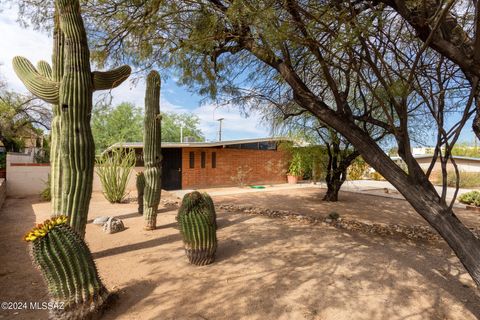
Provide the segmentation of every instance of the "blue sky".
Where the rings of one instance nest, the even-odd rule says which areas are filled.
[[[161,111],[191,112],[199,116],[201,128],[208,140],[216,140],[218,132],[218,118],[224,118],[222,134],[222,140],[266,137],[270,136],[269,131],[265,124],[260,123],[258,115],[253,114],[246,118],[236,109],[228,106],[218,108],[213,104],[200,105],[201,97],[189,92],[175,83],[175,78],[171,77],[162,83],[161,98]],[[49,34],[22,28],[17,22],[17,14],[15,10],[7,9],[0,13],[0,26],[2,41],[3,45],[0,51],[0,74],[7,81],[9,88],[18,92],[27,93],[26,89],[15,74],[11,65],[12,58],[17,55],[26,56],[34,65],[40,60],[51,61],[52,39]],[[127,81],[119,87],[112,90],[113,104],[115,105],[121,102],[130,102],[143,109],[145,86],[144,82],[140,81],[134,86],[131,81]]]
[[[176,85],[175,78],[171,77],[162,82],[161,99],[161,111],[192,112],[200,117],[200,126],[208,140],[216,140],[218,135],[218,118],[224,118],[222,136],[223,140],[266,137],[270,136],[269,129],[265,124],[260,122],[257,114],[251,114],[247,119],[234,107],[224,107],[216,108],[214,104],[200,105],[201,96],[188,92],[185,88]],[[17,12],[12,9],[6,9],[0,13],[0,29],[3,43],[9,45],[3,45],[0,51],[0,73],[7,82],[10,88],[18,92],[27,92],[25,88],[13,71],[11,64],[12,58],[17,54],[25,57],[35,64],[40,60],[50,61],[52,48],[52,40],[49,34],[22,28],[17,22]],[[134,85],[131,81],[126,81],[119,87],[111,91],[114,105],[124,102],[130,102],[143,109],[145,85],[141,80]],[[464,129],[461,135],[460,142],[473,143],[474,138],[470,121]],[[425,137],[425,141],[433,142],[431,137]],[[456,120],[459,116],[455,114],[452,118]],[[453,119],[448,119],[451,123]]]

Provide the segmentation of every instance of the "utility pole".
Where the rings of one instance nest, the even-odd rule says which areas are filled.
[[[222,141],[222,122],[224,119],[225,118],[220,118],[216,120],[219,121],[219,126],[218,137],[218,141]]]
[[[180,143],[183,143],[183,123],[180,127]]]

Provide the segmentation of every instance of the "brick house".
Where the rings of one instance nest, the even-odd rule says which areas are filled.
[[[282,138],[264,138],[262,139],[252,139],[212,142],[166,143],[162,143],[162,189],[169,190],[188,189],[229,186],[234,186],[242,184],[249,185],[281,183],[286,182],[286,167],[289,159],[286,153],[278,148],[279,142],[287,140]],[[143,143],[118,143],[109,147],[106,151],[116,147],[131,148],[135,150],[137,157],[136,167],[143,167]]]

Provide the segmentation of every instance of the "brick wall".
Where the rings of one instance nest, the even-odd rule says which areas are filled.
[[[280,169],[286,165],[287,159],[285,153],[280,151],[266,150],[231,149],[225,148],[183,148],[182,155],[182,188],[186,189],[225,186],[234,186],[239,184],[231,178],[237,175],[237,170],[241,167],[245,170],[251,169],[245,180],[247,185],[257,184],[278,183],[282,183],[286,182],[285,172]],[[194,152],[194,168],[190,170],[190,152]],[[205,151],[205,168],[201,168],[201,153]],[[216,152],[216,168],[212,168],[212,153]]]

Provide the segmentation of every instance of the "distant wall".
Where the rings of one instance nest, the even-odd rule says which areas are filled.
[[[16,163],[7,161],[7,178],[8,182],[7,187],[7,195],[12,196],[39,195],[45,187],[45,182],[48,178],[51,169],[49,164]],[[135,167],[130,176],[127,186],[127,191],[136,192],[135,179],[136,172],[143,170],[143,167]],[[93,188],[93,192],[102,191],[101,181],[96,173],[94,175]],[[7,159],[10,158],[8,154]]]
[[[7,192],[6,187],[6,180],[2,178],[0,178],[0,208],[1,208],[5,200]]]

